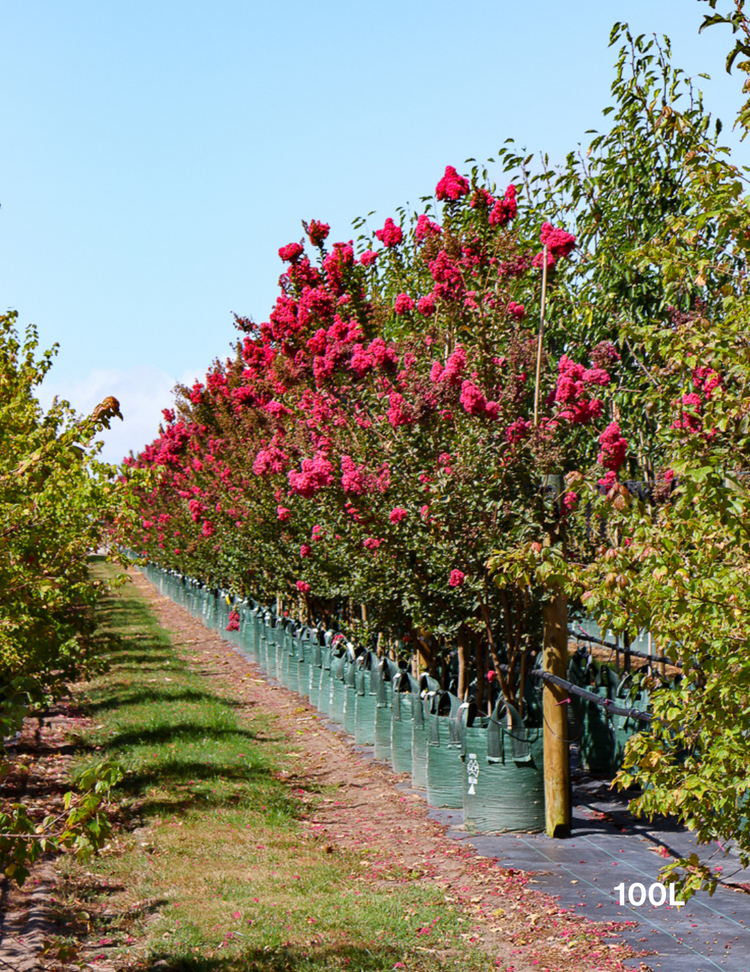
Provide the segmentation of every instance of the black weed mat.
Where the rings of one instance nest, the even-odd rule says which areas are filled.
[[[701,847],[701,857],[715,849],[714,863],[721,868],[722,882],[712,897],[702,892],[682,906],[669,906],[669,892],[658,886],[658,870],[674,856],[686,856],[697,848],[691,833],[666,821],[637,820],[629,814],[624,796],[610,792],[607,782],[582,777],[575,785],[572,838],[554,841],[542,834],[471,835],[462,829],[462,811],[432,809],[429,814],[449,826],[451,836],[473,846],[481,855],[497,859],[499,865],[533,873],[530,883],[557,898],[563,908],[575,909],[594,921],[635,921],[638,925],[620,934],[637,950],[652,953],[629,963],[637,970],[642,964],[658,972],[750,972],[750,894],[738,886],[750,881],[750,872],[741,870],[736,857],[724,855],[719,847]],[[636,902],[644,898],[642,906],[630,905],[629,897]],[[658,904],[664,894],[665,904]]]

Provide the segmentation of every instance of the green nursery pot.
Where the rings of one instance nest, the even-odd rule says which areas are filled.
[[[354,737],[356,725],[356,653],[353,645],[348,644],[345,664],[344,677],[345,694],[344,705],[344,731]]]
[[[418,682],[407,671],[398,671],[393,680],[391,731],[391,765],[394,773],[412,773],[412,764],[413,708],[420,703]]]
[[[424,673],[419,680],[419,693],[413,703],[412,714],[412,787],[416,789],[425,790],[427,785],[426,768],[428,740],[429,736],[429,717],[432,700],[440,688],[439,682]]]
[[[319,704],[320,700],[320,690],[323,672],[323,647],[320,632],[316,629],[312,629],[310,637],[311,651],[309,694],[311,704],[316,708],[320,708]]]
[[[429,806],[459,809],[463,807],[463,766],[461,758],[461,741],[458,721],[460,704],[456,696],[448,692],[438,692],[432,697],[428,725],[428,738],[425,769],[427,796]]]
[[[355,670],[355,743],[362,745],[375,745],[375,725],[378,681],[376,668],[378,660],[374,652],[367,652],[357,658]]]
[[[543,728],[526,726],[515,708],[500,700],[489,718],[477,715],[473,703],[461,706],[460,728],[464,769],[463,792],[464,824],[470,832],[535,832],[545,829],[543,741]]]
[[[331,668],[331,674],[329,690],[329,705],[328,710],[331,721],[338,725],[344,725],[344,714],[346,698],[345,671],[347,656],[344,636],[339,635],[332,640]]]
[[[377,684],[378,689],[376,709],[375,732],[375,758],[391,763],[391,727],[392,715],[391,711],[392,697],[392,682],[399,670],[397,664],[389,658],[382,658],[378,666],[379,678]]]

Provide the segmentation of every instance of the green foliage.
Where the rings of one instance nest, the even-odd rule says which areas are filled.
[[[5,875],[22,885],[30,873],[29,868],[42,854],[67,849],[75,853],[79,860],[86,860],[105,843],[111,832],[111,826],[105,811],[111,790],[122,778],[122,770],[115,764],[105,761],[89,768],[78,782],[78,792],[68,791],[64,798],[65,811],[57,815],[48,815],[38,824],[30,818],[23,804],[14,804],[5,812],[0,812],[0,867]]]
[[[37,336],[29,327],[23,340],[17,336],[15,312],[0,316],[0,739],[19,730],[24,717],[35,708],[46,705],[63,691],[67,680],[85,673],[93,664],[93,609],[100,584],[89,579],[87,554],[100,545],[105,520],[113,515],[115,498],[111,468],[96,460],[94,438],[120,410],[115,398],[106,399],[88,418],[79,419],[66,402],[55,401],[47,414],[42,411],[34,392],[51,366],[54,349],[36,358]],[[117,771],[105,766],[100,773],[84,780],[82,798],[69,797],[66,816],[47,819],[39,828],[30,820],[22,806],[11,807],[0,818],[0,867],[20,884],[28,873],[28,866],[46,849],[68,847],[83,855],[102,843],[108,825],[99,810]]]

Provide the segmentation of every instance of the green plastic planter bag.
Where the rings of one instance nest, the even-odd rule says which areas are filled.
[[[326,631],[323,636],[322,657],[322,668],[318,709],[323,714],[330,716],[331,686],[332,643],[334,632],[330,631]]]
[[[345,672],[347,654],[344,635],[337,635],[332,640],[329,697],[329,705],[328,712],[332,722],[344,726],[344,713],[346,697]]]
[[[298,669],[298,641],[296,635],[299,624],[294,621],[288,620],[286,628],[286,650],[287,654],[286,667],[287,686],[290,691],[298,692],[299,688]]]
[[[311,704],[316,708],[319,708],[320,692],[320,688],[322,676],[322,646],[320,640],[320,632],[316,629],[311,629],[310,636],[311,657],[310,668],[309,696]]]
[[[613,764],[611,770],[613,776],[621,768],[628,740],[636,733],[647,731],[648,724],[629,716],[613,715],[612,720],[614,732],[614,745]],[[646,689],[641,687],[636,689],[631,676],[625,676],[620,682],[614,700],[615,704],[624,708],[634,708],[644,712],[648,710],[649,695]]]
[[[283,623],[283,619],[275,615],[274,628],[274,634],[276,661],[276,672],[275,677],[282,685],[284,660],[285,653]]]
[[[412,763],[413,708],[421,703],[417,681],[406,671],[399,671],[393,679],[391,733],[391,765],[394,773],[412,773]]]
[[[473,703],[462,705],[460,722],[464,770],[463,791],[464,824],[470,832],[486,833],[503,831],[532,832],[543,830],[545,825],[543,744],[543,729],[526,727],[516,709],[499,700],[490,718],[479,716]]]
[[[344,729],[347,734],[354,736],[356,723],[356,653],[353,645],[349,642],[347,645],[344,672],[345,697],[344,702]]]
[[[377,684],[378,691],[377,698],[375,728],[375,758],[391,763],[391,723],[392,681],[399,670],[397,664],[389,658],[382,658],[378,666],[379,678]]]
[[[615,732],[609,716],[604,707],[585,699],[579,699],[579,707],[581,727],[581,736],[579,742],[579,755],[582,767],[589,773],[611,773],[615,758]],[[618,675],[606,666],[602,666],[596,676],[593,685],[584,686],[604,699],[614,699],[619,683]]]
[[[268,610],[265,615],[264,623],[265,645],[265,669],[268,676],[272,678],[276,678],[276,643],[275,645],[274,615]]]
[[[297,686],[297,691],[300,696],[309,698],[310,674],[311,649],[309,628],[300,624],[295,632],[296,648]]]
[[[439,683],[425,673],[421,675],[419,682],[419,695],[414,701],[412,715],[412,787],[421,790],[426,789],[426,770],[427,750],[429,734],[429,718],[432,699],[440,688]]]
[[[260,605],[256,605],[251,612],[251,633],[250,648],[253,656],[257,664],[262,668],[260,651],[261,639],[260,635],[262,623],[263,610]]]
[[[209,590],[206,600],[205,611],[203,617],[203,622],[206,627],[210,629],[215,628],[216,604],[216,600],[213,592]]]
[[[362,745],[375,745],[375,721],[377,698],[377,669],[378,659],[374,652],[369,651],[357,658],[355,676],[355,743]]]
[[[456,696],[448,692],[439,692],[432,698],[429,720],[429,733],[425,766],[427,801],[430,806],[458,809],[463,808],[463,764],[461,758],[461,742],[458,722],[460,702]]]

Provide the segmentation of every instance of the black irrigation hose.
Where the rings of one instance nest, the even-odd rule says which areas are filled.
[[[591,642],[613,650],[622,653],[656,662],[665,663],[683,671],[682,665],[678,662],[673,661],[667,657],[662,655],[652,655],[633,649],[620,646],[612,642],[607,642],[602,639],[587,634],[581,631],[568,631],[577,639]]]
[[[526,673],[560,687],[573,694],[592,702],[602,707],[611,715],[621,715],[649,723],[653,721],[653,715],[640,709],[617,706],[609,700],[586,690],[568,681],[543,670],[535,668]],[[501,664],[500,669],[507,672],[509,667]]]

